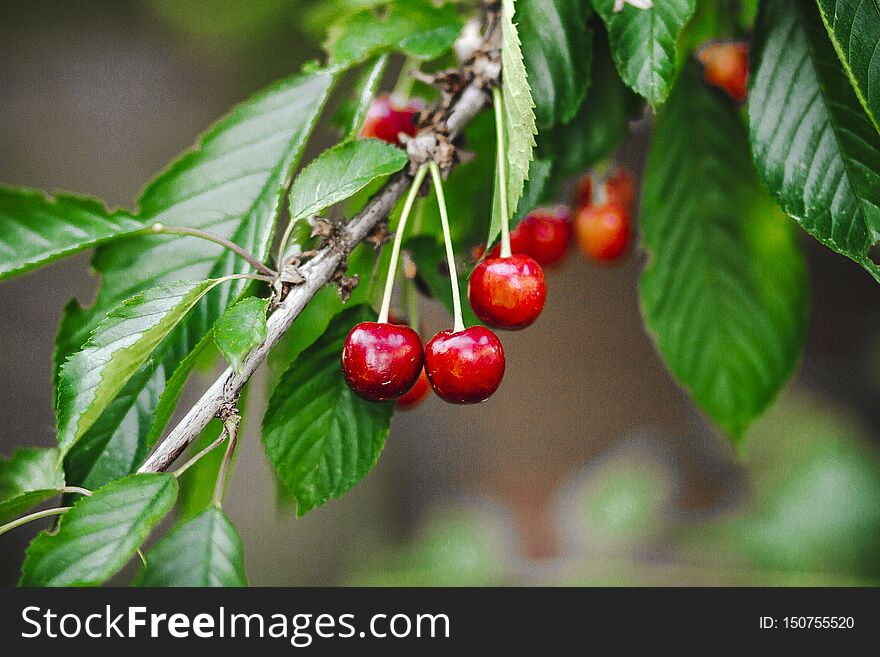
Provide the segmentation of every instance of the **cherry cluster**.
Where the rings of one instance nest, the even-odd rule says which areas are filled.
[[[359,323],[347,335],[342,354],[342,369],[346,382],[355,393],[368,401],[396,401],[398,408],[412,408],[432,390],[444,401],[457,404],[481,403],[499,388],[505,369],[505,354],[500,340],[490,328],[519,331],[533,324],[544,308],[546,297],[544,268],[563,260],[574,235],[583,252],[600,263],[611,261],[623,254],[630,244],[630,219],[636,194],[633,177],[624,169],[619,169],[597,184],[590,174],[582,179],[577,188],[574,218],[568,208],[547,209],[539,208],[528,214],[509,234],[502,233],[502,241],[484,257],[484,247],[474,251],[475,266],[468,282],[468,301],[475,314],[485,326],[464,327],[457,312],[455,329],[439,331],[424,347],[416,329],[395,319],[388,310],[401,237],[411,205],[425,174],[417,176],[403,212],[394,245],[383,304],[378,321]],[[375,99],[360,135],[397,144],[416,133],[415,119],[422,106],[412,102],[401,106],[386,96]],[[439,179],[435,177],[444,228],[446,219]],[[454,270],[452,280],[455,303],[460,303]]]

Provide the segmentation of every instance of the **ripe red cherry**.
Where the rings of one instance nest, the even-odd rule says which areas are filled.
[[[722,89],[736,102],[744,102],[747,97],[747,88],[749,68],[748,44],[744,42],[719,42],[705,44],[697,53],[698,57],[704,68],[703,73],[706,82]]]
[[[500,386],[505,368],[505,360],[503,348],[499,339],[491,330],[481,326],[475,326],[456,332],[447,330],[437,333],[425,347],[425,370],[435,393],[446,402],[458,404],[469,404],[481,402],[490,397]]]
[[[605,202],[610,205],[616,205],[631,213],[635,205],[636,189],[635,180],[628,170],[619,167],[612,175],[608,177],[604,184],[605,198]]]
[[[428,395],[431,389],[430,383],[423,368],[420,375],[411,389],[396,401],[397,408],[403,410],[408,410],[413,408],[420,404]]]
[[[414,330],[407,326],[373,322],[361,322],[352,329],[346,338],[342,354],[342,368],[345,379],[351,389],[362,398],[372,401],[385,401],[401,397],[413,387],[423,367],[423,352],[420,338]]]
[[[610,261],[621,255],[626,249],[630,240],[630,221],[628,212],[622,207],[615,205],[591,205],[581,210],[576,217],[575,230],[579,245],[584,253],[600,261]]]
[[[531,242],[526,253],[541,265],[546,266],[551,265],[561,260],[565,256],[571,237],[570,215],[567,209],[560,208],[555,210],[538,209],[529,214],[525,220],[531,235]]]
[[[361,138],[376,138],[392,144],[399,144],[399,134],[403,133],[413,137],[416,133],[417,127],[415,122],[416,116],[421,110],[417,103],[411,103],[402,108],[394,104],[388,96],[380,96],[374,100],[366,116],[360,134]]]
[[[542,267],[531,257],[524,254],[514,254],[506,258],[487,258],[477,265],[470,277],[468,288],[468,298],[472,308],[481,321],[493,327],[514,330],[522,329],[533,323],[540,314],[544,306],[546,295],[546,285]]]

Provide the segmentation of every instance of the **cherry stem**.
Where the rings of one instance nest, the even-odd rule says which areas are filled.
[[[440,171],[436,162],[432,161],[429,164],[437,196],[449,270],[451,280],[454,326],[453,331],[457,333],[464,330],[459,286],[447,210]]]
[[[219,508],[221,505],[230,466],[231,462],[237,443],[239,425],[242,418],[237,412],[224,420],[224,430],[228,436],[229,440],[220,470],[218,474],[213,497],[213,504]]]
[[[73,507],[68,506],[43,510],[22,517],[0,526],[0,535],[18,527],[33,521],[52,516],[64,514]]]
[[[378,323],[387,323],[390,310],[391,300],[404,231],[415,200],[426,175],[427,171],[426,165],[423,164],[418,170],[414,178],[404,205],[395,236],[384,291],[383,297],[378,319]]]
[[[150,232],[157,234],[178,235],[189,236],[198,238],[209,241],[224,247],[242,258],[255,269],[265,275],[272,277],[278,276],[276,272],[269,268],[261,262],[252,254],[233,242],[223,237],[194,228],[170,226],[157,222],[150,227]]]
[[[226,430],[223,429],[217,439],[200,451],[172,473],[177,479],[185,472],[222,443],[227,438]]]
[[[508,204],[507,187],[506,153],[503,120],[503,100],[501,91],[498,87],[494,87],[492,92],[496,126],[498,186],[498,193],[500,205],[501,221],[501,234],[500,257],[505,258],[510,257],[512,253],[510,242],[509,219],[510,217]]]

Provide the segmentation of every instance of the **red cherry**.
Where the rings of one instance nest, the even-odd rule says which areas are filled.
[[[626,249],[630,240],[630,221],[628,213],[624,208],[616,205],[591,205],[581,210],[576,217],[575,230],[579,245],[584,253],[600,261],[610,261],[621,255]]]
[[[507,258],[487,258],[477,265],[470,277],[468,288],[468,298],[472,308],[481,321],[493,327],[514,330],[522,329],[533,323],[540,314],[544,306],[546,295],[545,278],[541,266],[530,256],[523,254],[515,254]]]
[[[376,138],[392,144],[399,144],[399,134],[403,133],[413,137],[416,133],[417,129],[415,120],[420,108],[418,104],[412,102],[403,108],[396,106],[388,96],[381,96],[374,99],[366,116],[360,134],[361,138]]]
[[[427,396],[431,389],[430,383],[424,369],[422,369],[420,375],[411,389],[396,401],[396,408],[403,410],[409,410],[420,404]]]
[[[571,236],[570,214],[566,208],[560,208],[554,211],[542,209],[538,209],[529,214],[525,221],[531,234],[531,243],[526,253],[543,266],[551,265],[559,261],[566,255]]]
[[[521,221],[510,234],[511,252],[515,254],[529,254],[531,250],[532,237],[530,228],[525,221]],[[485,246],[481,245],[474,248],[472,255],[474,261],[478,261],[482,257],[485,252]],[[500,257],[500,244],[496,244],[493,248],[489,255],[490,258],[496,258]]]
[[[505,367],[505,358],[501,342],[491,330],[481,326],[474,326],[458,332],[447,330],[438,332],[425,347],[425,370],[435,393],[446,402],[458,404],[478,403],[490,397],[501,384]]]
[[[609,205],[617,205],[630,213],[633,209],[635,204],[636,192],[636,187],[635,180],[632,175],[628,170],[619,167],[612,175],[607,178],[604,184],[605,198],[605,202]]]
[[[408,326],[373,322],[361,322],[352,329],[346,338],[342,354],[342,368],[345,379],[351,389],[362,398],[372,401],[385,401],[403,396],[415,383],[423,367],[423,355],[421,341],[417,333]]]
[[[735,101],[740,103],[746,101],[749,70],[748,44],[744,42],[717,42],[707,44],[701,47],[697,55],[704,68],[703,73],[705,81],[723,90]]]

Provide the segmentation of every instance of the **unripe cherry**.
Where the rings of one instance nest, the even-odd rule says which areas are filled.
[[[628,247],[630,240],[630,221],[628,212],[619,205],[591,205],[581,210],[576,217],[575,231],[579,246],[585,254],[601,262],[611,261],[619,257]]]

